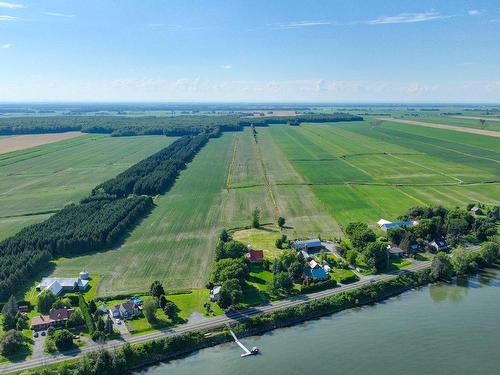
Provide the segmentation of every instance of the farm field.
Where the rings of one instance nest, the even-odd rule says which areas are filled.
[[[268,144],[273,142],[271,136],[262,136],[262,145],[256,145],[250,128],[242,132],[227,133],[219,138],[211,140],[180,175],[176,183],[170,191],[156,199],[156,207],[129,236],[120,248],[106,252],[59,260],[55,271],[56,275],[71,275],[83,268],[102,277],[96,293],[100,296],[145,291],[153,280],[162,280],[167,289],[194,289],[204,287],[208,276],[218,234],[222,228],[249,226],[252,210],[257,207],[261,209],[261,222],[275,222],[275,215],[285,216],[290,227],[289,233],[305,236],[322,234],[329,235],[340,229],[336,223],[323,208],[307,186],[285,187],[274,185],[279,181],[291,181],[298,176],[283,157],[279,148]],[[261,163],[260,152],[266,149],[265,162]],[[309,224],[302,230],[301,223]]]
[[[382,217],[392,220],[411,206],[419,205],[442,204],[450,207],[476,201],[493,204],[500,204],[500,167],[499,141],[495,138],[408,125],[386,124],[373,129],[366,122],[356,124],[314,125],[310,124],[295,128],[273,126],[269,130],[275,141],[282,149],[320,201],[328,208],[331,215],[344,226],[353,221],[363,221],[373,224]]]
[[[41,134],[19,135],[3,137],[0,138],[0,154],[21,150],[33,147],[56,142],[81,136],[84,133],[74,131],[72,132]]]
[[[240,230],[249,225],[252,210],[258,207],[261,213],[261,223],[275,223],[278,216],[286,217],[287,227],[283,232],[291,238],[320,236],[330,238],[342,235],[341,227],[352,221],[364,221],[373,226],[382,217],[392,221],[412,205],[442,204],[450,207],[476,201],[499,205],[500,154],[496,138],[389,122],[373,129],[365,123],[307,124],[297,127],[278,125],[256,129],[256,138],[250,127],[241,132],[227,133],[210,141],[180,175],[176,183],[169,192],[155,199],[157,207],[132,232],[120,247],[114,250],[58,260],[54,274],[60,276],[74,275],[84,268],[101,279],[96,295],[104,296],[145,291],[153,280],[161,280],[167,289],[192,289],[203,288],[207,280],[217,237],[222,228]],[[279,232],[267,232],[269,236],[240,235],[242,240],[270,245]]]
[[[173,138],[155,136],[127,137],[122,138],[99,135],[84,135],[75,138],[0,155],[0,239],[13,234],[23,227],[45,219],[48,215],[60,209],[70,202],[75,202],[86,196],[95,185],[121,172],[131,165],[168,145]]]

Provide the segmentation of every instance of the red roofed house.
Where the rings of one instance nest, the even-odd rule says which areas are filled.
[[[263,254],[263,250],[258,250],[250,249],[248,253],[246,255],[250,262],[253,263],[260,263],[262,262],[264,258]]]
[[[62,309],[50,309],[49,315],[41,316],[43,315],[37,316],[32,318],[31,323],[31,329],[36,330],[42,330],[46,329],[51,326],[59,326],[64,325],[74,310],[72,309],[60,308]]]

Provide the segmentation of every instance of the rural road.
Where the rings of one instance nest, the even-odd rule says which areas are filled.
[[[488,130],[472,128],[462,127],[442,124],[426,122],[411,120],[400,119],[394,118],[377,118],[380,120],[391,122],[406,124],[435,128],[455,131],[473,134],[489,136],[494,137],[500,137],[500,132]]]
[[[264,314],[277,310],[301,304],[314,300],[326,297],[367,285],[376,281],[380,281],[395,278],[400,272],[413,272],[430,267],[430,261],[416,263],[410,267],[402,271],[397,271],[386,274],[378,275],[372,277],[368,280],[363,280],[339,287],[305,295],[296,296],[292,298],[278,301],[265,305],[234,312],[208,319],[202,322],[190,323],[174,328],[143,335],[127,337],[126,341],[124,340],[114,340],[102,345],[94,344],[62,354],[48,355],[33,355],[30,359],[20,362],[11,363],[0,367],[0,373],[9,373],[21,371],[35,367],[44,366],[74,358],[78,358],[89,352],[101,349],[115,349],[127,343],[134,344],[142,343],[167,336],[197,330],[211,328],[216,328],[227,324],[231,324],[252,316]]]

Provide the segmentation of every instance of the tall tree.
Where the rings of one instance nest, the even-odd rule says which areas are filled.
[[[150,295],[156,298],[158,298],[162,295],[165,295],[165,292],[162,283],[159,281],[157,280],[153,282],[150,287]]]

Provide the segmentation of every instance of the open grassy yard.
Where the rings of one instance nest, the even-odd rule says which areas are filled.
[[[124,137],[112,137],[101,135],[84,135],[75,138],[0,155],[0,239],[10,236],[23,227],[46,219],[48,215],[60,209],[69,203],[76,202],[87,195],[94,186],[103,181],[116,175],[130,166],[171,143],[173,138],[158,136]]]

